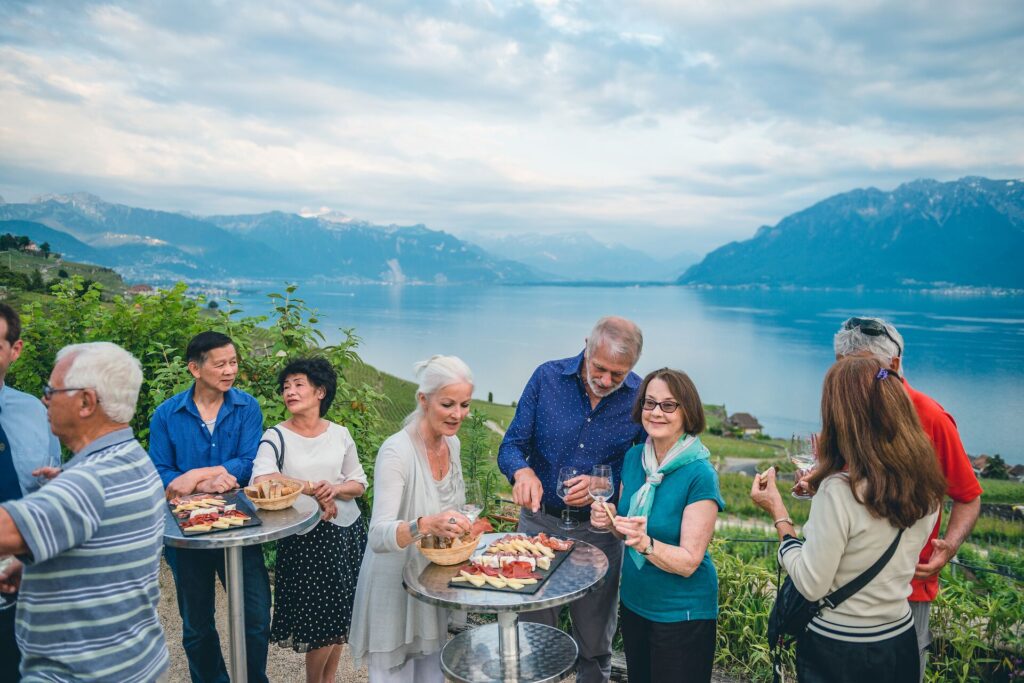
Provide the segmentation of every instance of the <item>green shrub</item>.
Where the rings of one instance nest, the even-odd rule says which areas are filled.
[[[57,351],[67,344],[94,341],[113,341],[131,352],[143,364],[144,380],[132,426],[144,446],[148,443],[149,421],[155,406],[193,383],[183,358],[188,341],[201,330],[216,330],[232,336],[239,353],[239,376],[236,386],[256,397],[263,411],[265,426],[276,424],[286,417],[276,382],[277,372],[289,358],[315,353],[331,361],[339,374],[337,395],[327,418],[348,427],[356,442],[362,463],[371,477],[373,461],[382,438],[379,406],[384,398],[372,388],[347,380],[347,369],[360,361],[355,350],[359,341],[351,330],[343,330],[345,337],[339,344],[321,346],[325,337],[316,327],[317,315],[295,296],[296,286],[287,286],[284,294],[269,294],[275,305],[272,317],[240,317],[241,311],[229,305],[209,312],[202,300],[188,297],[184,283],[150,296],[116,296],[111,303],[102,301],[102,286],[95,282],[87,287],[80,276],[54,284],[52,300],[30,302],[22,309],[24,352],[7,377],[12,386],[38,396],[48,379]]]

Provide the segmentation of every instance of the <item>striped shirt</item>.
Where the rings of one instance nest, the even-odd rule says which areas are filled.
[[[168,652],[156,609],[159,598],[158,572],[163,533],[163,488],[151,460],[128,428],[107,434],[86,446],[67,463],[64,472],[33,495],[3,504],[28,546],[16,619],[16,638],[23,655],[21,671],[24,681],[117,681],[122,683],[154,681],[168,666]]]

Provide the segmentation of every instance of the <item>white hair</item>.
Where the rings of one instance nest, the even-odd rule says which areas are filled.
[[[96,392],[100,408],[109,419],[117,423],[129,423],[134,414],[143,378],[141,364],[134,356],[118,345],[108,342],[93,342],[65,346],[56,354],[56,362],[70,356],[70,362],[64,377],[65,387],[90,388]]]
[[[417,397],[422,395],[428,398],[438,391],[449,385],[461,383],[473,384],[473,375],[466,363],[456,356],[435,355],[426,360],[414,364],[414,373],[419,383],[416,393]],[[406,417],[403,424],[408,425],[422,416],[423,410],[418,401],[416,409]]]
[[[587,355],[589,359],[601,347],[615,358],[628,359],[633,367],[640,358],[643,345],[643,336],[639,327],[633,322],[621,317],[610,316],[599,319],[587,339]]]
[[[905,348],[904,339],[894,326],[882,319],[862,317],[861,320],[878,322],[889,334],[870,335],[866,334],[857,326],[847,330],[845,321],[835,335],[833,340],[834,352],[838,356],[846,356],[867,353],[881,362],[887,367],[891,364],[893,358],[900,358],[901,375],[904,365],[903,357]]]

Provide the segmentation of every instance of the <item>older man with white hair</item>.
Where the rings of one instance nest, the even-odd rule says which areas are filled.
[[[529,380],[499,450],[498,465],[513,485],[514,501],[522,506],[518,530],[530,534],[542,532],[581,539],[602,549],[611,563],[603,585],[570,605],[574,635],[579,647],[578,682],[593,683],[610,679],[611,645],[617,623],[618,592],[623,545],[614,535],[589,528],[589,506],[593,501],[589,493],[590,472],[597,465],[610,465],[614,479],[612,502],[616,501],[624,455],[630,447],[645,440],[645,431],[631,417],[641,380],[632,370],[642,353],[643,336],[637,324],[620,317],[605,317],[598,321],[587,338],[584,351],[574,357],[542,363]],[[556,626],[560,607],[523,614],[521,619]],[[572,467],[580,474],[569,481],[563,502],[557,486],[560,468]],[[561,516],[574,521],[578,528],[568,531],[558,525]]]
[[[862,355],[875,357],[900,379],[933,446],[942,471],[947,481],[947,494],[953,501],[945,537],[939,538],[941,515],[920,555],[909,597],[920,653],[921,681],[924,677],[928,648],[932,640],[929,628],[930,605],[938,593],[938,575],[970,533],[979,515],[981,488],[960,439],[955,421],[934,399],[912,388],[903,376],[904,339],[893,325],[879,318],[853,317],[845,321],[834,337],[834,350],[837,360],[845,356]]]
[[[16,632],[22,655],[21,673],[24,681],[98,680],[142,683],[165,679],[169,655],[156,609],[159,598],[158,573],[163,531],[163,487],[152,463],[130,429],[143,376],[139,362],[122,348],[107,341],[67,346],[60,351],[43,395],[52,432],[75,454],[58,476],[34,494],[0,504],[0,554],[13,553],[21,560],[0,579],[0,590],[21,583]]]

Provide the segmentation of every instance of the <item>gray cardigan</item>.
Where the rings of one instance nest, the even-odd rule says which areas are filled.
[[[443,508],[438,483],[433,479],[422,443],[417,435],[415,422],[385,440],[379,451],[374,468],[374,495],[367,550],[364,555],[354,602],[352,624],[349,641],[357,668],[367,655],[383,655],[389,668],[402,665],[409,657],[439,651],[447,639],[447,610],[427,604],[409,595],[402,586],[402,571],[407,562],[415,563],[418,572],[429,563],[413,544],[403,549],[397,544],[397,533],[400,523],[453,508],[465,501],[460,454],[460,443],[457,437],[446,437],[451,461],[448,477],[454,477],[455,499]]]

